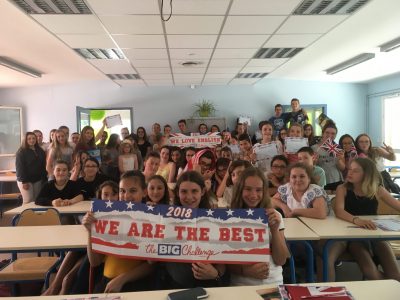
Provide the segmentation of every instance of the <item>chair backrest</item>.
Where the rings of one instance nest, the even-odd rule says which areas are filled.
[[[22,212],[16,220],[13,220],[13,226],[34,226],[57,225],[61,225],[61,221],[59,213],[56,209],[52,208],[45,209],[27,209]]]

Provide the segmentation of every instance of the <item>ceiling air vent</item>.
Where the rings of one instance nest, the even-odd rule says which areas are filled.
[[[79,48],[74,50],[83,57],[87,59],[110,59],[112,60],[125,59],[125,58],[122,52],[118,49],[109,49],[89,48]]]
[[[106,76],[113,80],[134,80],[141,79],[139,75],[137,74],[106,74]]]
[[[29,14],[93,14],[83,0],[10,0],[13,2],[24,11]]]
[[[304,48],[262,48],[257,52],[253,58],[258,59],[264,59],[271,58],[269,59],[278,58],[290,58],[294,56],[302,50]]]
[[[262,78],[269,74],[267,73],[241,73],[237,74],[235,78]]]
[[[293,14],[296,15],[342,15],[351,14],[366,4],[369,0],[305,0],[296,9]]]
[[[194,67],[202,64],[202,62],[194,61],[184,61],[186,62],[182,62],[181,65],[185,67]]]

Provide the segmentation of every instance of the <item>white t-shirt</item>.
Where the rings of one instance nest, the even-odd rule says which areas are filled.
[[[278,284],[283,284],[282,266],[276,265],[273,261],[272,254],[268,262],[269,264],[269,275],[267,279],[258,279],[250,277],[246,277],[241,275],[235,274],[231,274],[231,285],[236,286],[254,285],[273,284],[277,285]],[[279,214],[281,222],[280,221],[279,231],[285,229],[283,219],[281,214]]]

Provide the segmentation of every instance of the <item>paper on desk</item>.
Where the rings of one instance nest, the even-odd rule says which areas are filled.
[[[83,297],[75,298],[65,298],[61,300],[120,300],[122,299],[121,296],[106,296],[102,297],[92,296],[88,296],[90,297],[86,297],[82,298]]]
[[[106,117],[106,124],[107,128],[110,128],[119,125],[123,125],[122,121],[121,116],[119,113],[118,115],[114,115]]]
[[[388,231],[400,231],[400,220],[394,219],[375,219],[373,220],[377,227],[383,230]]]

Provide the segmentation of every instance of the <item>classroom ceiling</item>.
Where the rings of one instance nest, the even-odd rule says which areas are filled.
[[[33,78],[0,65],[0,87],[4,87],[61,84],[79,81],[108,80],[122,86],[180,86],[256,84],[271,78],[348,82],[363,82],[400,71],[400,48],[390,52],[380,52],[379,46],[400,36],[400,0],[163,0],[0,0],[0,56],[17,62],[43,74],[41,78]],[[334,75],[327,75],[325,70],[362,53],[375,53],[375,58]]]

